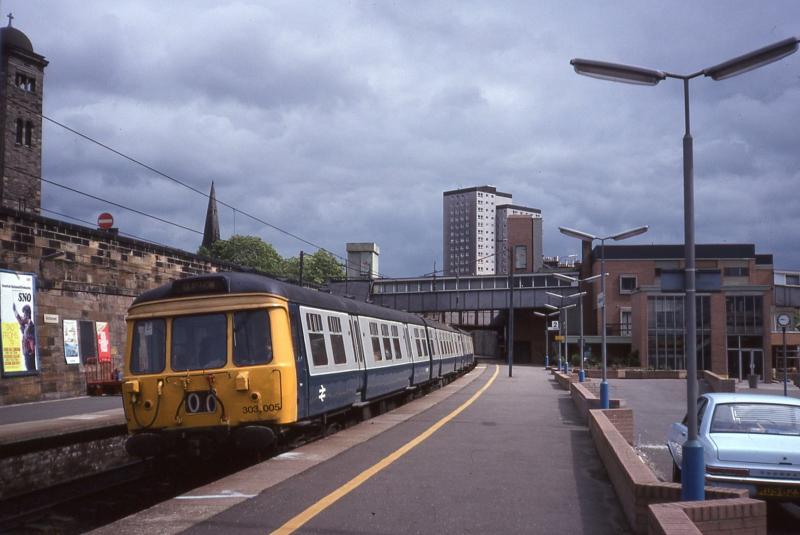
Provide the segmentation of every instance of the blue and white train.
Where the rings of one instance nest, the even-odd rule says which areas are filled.
[[[128,452],[141,457],[156,456],[187,445],[232,443],[240,448],[265,449],[303,424],[323,421],[369,403],[449,379],[474,366],[472,336],[449,326],[410,314],[292,285],[259,275],[243,273],[219,273],[177,280],[139,296],[129,310],[123,400],[130,434],[127,444]]]

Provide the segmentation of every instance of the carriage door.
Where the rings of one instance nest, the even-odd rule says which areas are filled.
[[[349,321],[351,339],[353,344],[355,357],[359,372],[363,372],[365,368],[363,347],[359,324],[357,317],[350,316]],[[359,377],[358,392],[364,392],[366,375],[362,373]]]

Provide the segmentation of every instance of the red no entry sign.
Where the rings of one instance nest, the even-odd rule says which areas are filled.
[[[108,229],[112,227],[114,222],[113,216],[109,213],[103,213],[98,216],[97,221],[98,227],[102,229]]]

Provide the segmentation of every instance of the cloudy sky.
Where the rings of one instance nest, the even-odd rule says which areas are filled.
[[[381,248],[381,272],[386,276],[416,276],[442,265],[442,191],[488,183],[513,194],[515,203],[542,208],[546,256],[578,253],[578,242],[557,233],[562,225],[604,235],[647,223],[652,230],[629,243],[683,243],[682,172],[683,99],[681,82],[668,79],[654,88],[611,83],[575,75],[568,60],[578,57],[639,65],[679,73],[694,72],[800,32],[800,3],[793,1],[615,1],[611,2],[533,1],[246,1],[2,0],[1,7],[47,59],[44,110],[49,117],[205,192],[213,179],[219,200],[343,256],[347,241],[375,241]],[[800,269],[800,53],[761,69],[721,82],[701,77],[691,83],[698,242],[754,242],[759,253],[774,253],[776,268]],[[207,199],[48,122],[44,127],[43,177],[202,231]],[[92,222],[101,211],[111,211],[123,232],[194,251],[202,236],[45,184],[43,208]],[[220,205],[222,235],[255,234],[274,244],[285,257],[313,247]]]

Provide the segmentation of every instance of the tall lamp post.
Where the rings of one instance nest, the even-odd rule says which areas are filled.
[[[581,298],[579,302],[580,328],[580,352],[581,358],[579,376],[579,382],[585,382],[585,372],[584,361],[585,357],[584,342],[584,334],[583,323],[584,319],[583,306],[583,298],[588,293],[584,291],[580,292]],[[555,273],[554,275],[557,279],[571,283],[580,289],[580,284],[593,281],[602,276],[603,274],[594,275],[583,279],[580,279],[559,273]],[[579,294],[573,294],[571,297]]]
[[[554,297],[560,298],[560,306],[557,307],[548,303],[544,306],[553,310],[558,310],[560,312],[565,311],[576,306],[574,303],[565,306],[564,301],[570,297],[574,297],[576,294],[569,296],[563,296],[563,295],[550,292],[546,292],[547,295]],[[569,366],[568,339],[568,317],[565,313],[563,322],[564,328],[564,372],[568,372]]]
[[[606,315],[605,276],[600,277],[601,292],[598,298],[601,311],[601,322],[602,326],[601,339],[602,369],[602,377],[600,388],[601,408],[606,409],[610,408],[609,388],[607,380],[607,350]],[[565,227],[559,227],[559,231],[565,235],[589,242],[600,241],[600,253],[601,259],[600,274],[605,274],[604,255],[604,244],[606,240],[621,241],[647,232],[649,227],[645,225],[604,237],[600,237],[581,231]]]
[[[688,75],[683,75],[632,66],[590,60],[574,59],[570,62],[578,74],[612,81],[643,85],[655,85],[666,78],[683,80],[685,130],[683,146],[685,261],[685,316],[687,375],[687,439],[682,448],[682,500],[704,500],[704,464],[702,444],[697,440],[697,393],[696,331],[695,240],[693,174],[693,141],[690,131],[689,80],[703,75],[719,81],[744,73],[777,61],[798,51],[798,38],[791,37],[716,65]]]
[[[532,312],[536,316],[544,318],[544,338],[545,348],[544,353],[545,359],[545,368],[549,367],[549,358],[548,354],[549,346],[549,341],[547,319],[548,318],[559,314],[559,312],[552,312],[548,314],[543,313],[536,311]]]

